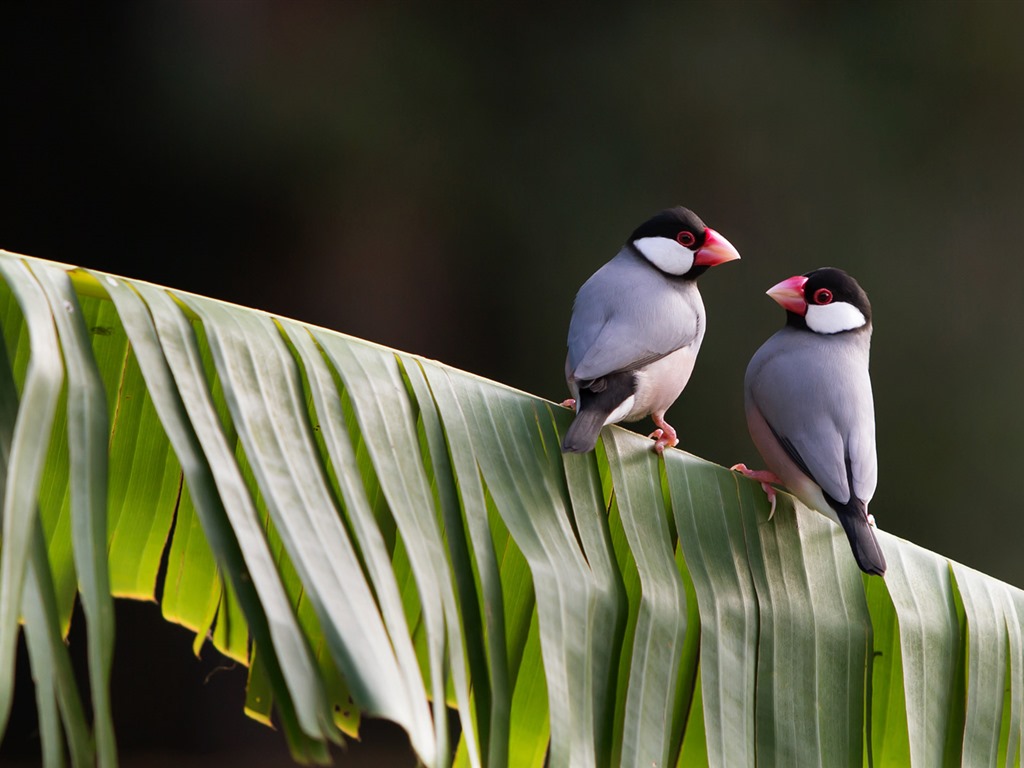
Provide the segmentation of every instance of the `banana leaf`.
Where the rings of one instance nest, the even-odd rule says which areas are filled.
[[[17,640],[24,630],[35,687],[45,765],[117,765],[109,681],[114,652],[113,598],[158,599],[166,617],[250,668],[246,713],[280,728],[297,762],[327,763],[330,744],[358,732],[361,713],[400,723],[424,766],[483,766],[1020,765],[1024,725],[1024,592],[880,531],[889,570],[884,579],[859,573],[840,528],[783,494],[773,518],[757,484],[679,449],[653,455],[647,438],[609,427],[594,454],[562,455],[559,445],[572,413],[549,402],[433,361],[267,313],[91,270],[0,252],[0,479],[3,501],[0,535],[0,736],[10,719]],[[88,703],[83,701],[65,645],[75,601],[82,605],[88,643]]]

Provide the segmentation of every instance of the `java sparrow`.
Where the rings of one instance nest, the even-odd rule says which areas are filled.
[[[636,420],[651,415],[657,428],[651,435],[658,453],[678,443],[676,431],[664,420],[665,412],[679,396],[690,377],[706,329],[705,310],[695,280],[709,268],[741,257],[729,242],[683,206],[662,211],[636,228],[616,256],[595,272],[577,292],[569,325],[566,376],[577,413],[563,440],[563,451],[586,452],[593,450],[603,425]]]
[[[771,472],[754,472],[739,464],[733,468],[762,482],[774,509],[774,492],[767,483],[777,483],[789,489],[801,502],[842,524],[859,567],[866,573],[884,575],[886,562],[875,537],[867,509],[876,487],[877,471],[873,401],[869,372],[869,351],[872,328],[871,306],[861,286],[841,269],[823,268],[784,280],[766,292],[787,311],[786,325],[760,346],[747,367],[744,386],[746,415],[751,438]]]

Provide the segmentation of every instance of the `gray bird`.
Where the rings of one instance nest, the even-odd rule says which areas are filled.
[[[774,509],[774,492],[769,483],[783,485],[805,504],[842,525],[859,566],[865,573],[883,575],[887,564],[875,537],[867,507],[876,489],[877,471],[873,401],[869,371],[869,352],[872,329],[870,302],[860,285],[841,269],[825,268],[784,280],[766,292],[788,312],[786,326],[768,339],[752,357],[745,374],[745,410],[751,438],[771,472],[754,472],[739,464],[733,468],[762,482]]]
[[[576,295],[569,327],[566,379],[574,399],[564,402],[578,411],[565,436],[562,449],[573,453],[593,450],[603,426],[623,421],[636,421],[650,414],[657,428],[651,435],[657,453],[678,443],[676,431],[664,420],[665,412],[679,396],[690,377],[705,331],[705,311],[695,279],[712,266],[740,258],[735,248],[688,209],[679,206],[659,213],[635,229],[617,255],[589,278]]]

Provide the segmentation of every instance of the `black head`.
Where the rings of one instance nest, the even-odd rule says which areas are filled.
[[[670,276],[688,279],[696,278],[710,267],[739,258],[738,252],[725,238],[706,226],[699,217],[687,208],[678,206],[660,212],[636,228],[626,242],[657,269]]]
[[[821,305],[829,303],[829,293],[833,302],[844,302],[853,306],[863,314],[867,322],[871,322],[871,306],[866,293],[855,279],[843,270],[836,268],[826,267],[805,274],[807,281],[804,288],[805,297],[809,305]]]
[[[662,211],[646,221],[634,230],[626,242],[632,242],[643,237],[663,237],[676,240],[687,247],[694,248],[700,247],[704,242],[707,227],[699,217],[687,208],[681,206],[677,206]],[[693,239],[691,240],[685,236],[680,240],[679,236],[684,232],[689,234]]]
[[[871,305],[865,292],[855,279],[842,270],[834,268],[822,268],[783,281],[768,291],[769,295],[787,310],[787,325],[827,335],[870,328],[872,316]]]

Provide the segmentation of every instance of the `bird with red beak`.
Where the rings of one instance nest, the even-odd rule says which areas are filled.
[[[867,510],[877,484],[874,411],[869,369],[869,354],[872,329],[871,305],[859,283],[840,269],[825,268],[783,280],[768,290],[768,295],[786,310],[786,325],[765,342],[749,362],[744,383],[746,416],[751,437],[770,471],[752,471],[740,463],[733,468],[761,482],[774,508],[775,494],[772,483],[784,486],[806,505],[824,514],[843,526],[858,566],[868,574],[884,575],[886,561],[873,531],[874,522]]]
[[[569,326],[566,377],[576,415],[563,440],[563,451],[582,452],[593,450],[603,426],[623,421],[635,421],[650,415],[656,427],[651,435],[656,453],[679,443],[676,431],[665,419],[665,413],[681,393],[690,378],[706,328],[705,309],[695,280],[711,267],[741,258],[737,250],[719,233],[705,225],[692,211],[679,206],[661,212],[636,228],[614,258],[601,267],[583,284],[576,297]]]

